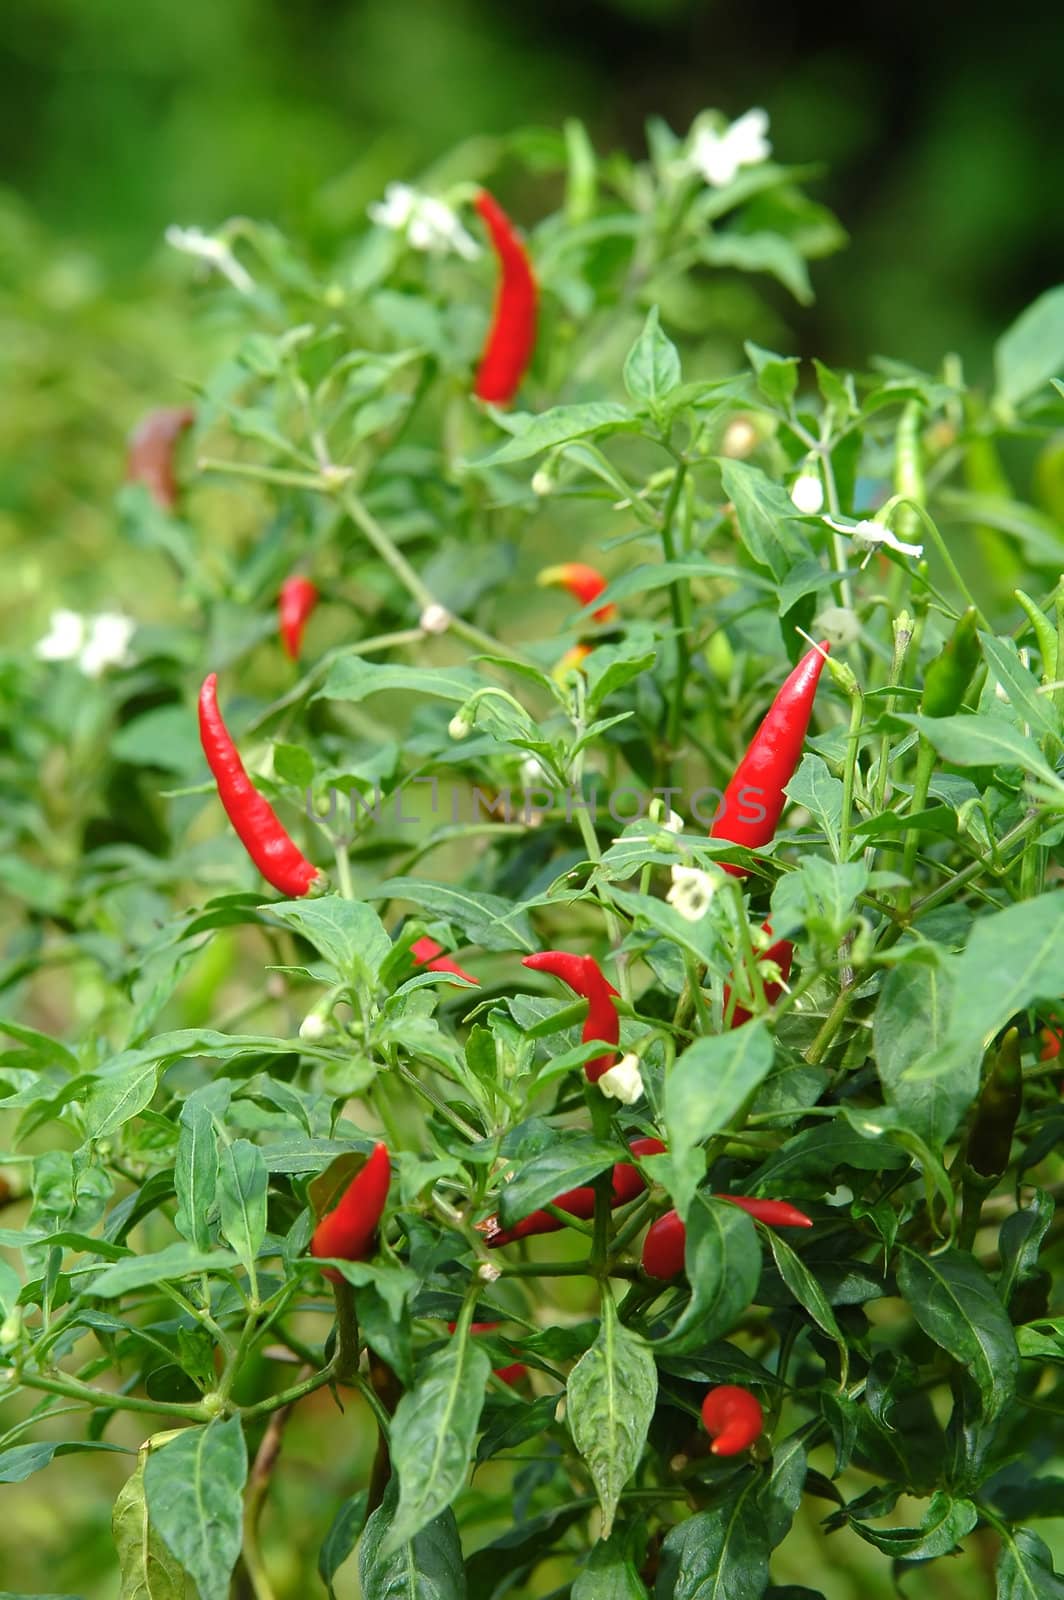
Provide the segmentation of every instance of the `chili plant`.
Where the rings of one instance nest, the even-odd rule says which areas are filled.
[[[807,304],[810,261],[843,242],[839,225],[769,153],[763,112],[731,125],[708,113],[682,138],[655,122],[646,160],[600,159],[578,123],[507,142],[465,146],[415,187],[395,184],[337,259],[321,262],[264,223],[178,230],[222,363],[174,376],[173,408],[135,435],[117,531],[156,564],[135,628],[63,611],[39,645],[8,657],[2,779],[12,902],[4,914],[3,1184],[0,1480],[83,1471],[117,1487],[113,1529],[123,1596],[352,1593],[430,1595],[835,1600],[834,1571],[857,1562],[867,1594],[946,1592],[916,1570],[960,1552],[967,1597],[1064,1594],[1038,1520],[1060,1511],[1064,1342],[1061,1292],[1059,1022],[1064,981],[1064,526],[1060,519],[1064,289],[1048,291],[1000,336],[991,374],[877,359],[851,373],[765,347],[798,313],[767,308],[744,275],[764,274]],[[291,1528],[277,1507],[303,1419],[313,1428],[314,1504]]]

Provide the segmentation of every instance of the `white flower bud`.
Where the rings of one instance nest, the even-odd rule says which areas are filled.
[[[479,1280],[488,1283],[493,1283],[498,1280],[501,1275],[501,1269],[492,1263],[488,1262],[483,1262],[478,1266],[476,1274]]]
[[[425,633],[436,635],[445,633],[453,620],[451,613],[443,606],[437,602],[432,602],[424,608],[419,619],[419,626]]]
[[[817,629],[826,636],[833,648],[837,648],[848,645],[856,641],[860,634],[860,624],[856,614],[852,609],[841,607],[826,607],[816,618]]]
[[[759,442],[758,432],[753,423],[746,416],[739,416],[732,419],[724,430],[720,448],[722,455],[736,459],[743,459],[751,454]]]
[[[804,514],[813,515],[818,514],[822,509],[824,501],[824,491],[819,472],[813,467],[805,466],[791,485],[790,497],[797,510]]]
[[[541,498],[550,494],[554,487],[554,480],[553,476],[546,467],[540,467],[533,475],[531,482],[532,493]]]
[[[313,1010],[305,1016],[299,1027],[299,1038],[313,1042],[323,1038],[327,1030],[327,1021],[317,1010]]]
[[[456,741],[466,738],[472,730],[472,723],[461,711],[453,716],[448,725],[449,736]]]
[[[604,1073],[597,1081],[597,1087],[609,1098],[613,1098],[625,1105],[633,1105],[643,1096],[643,1087],[638,1056],[630,1053],[624,1055],[620,1061]]]

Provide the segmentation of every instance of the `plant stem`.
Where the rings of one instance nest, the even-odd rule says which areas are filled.
[[[245,1566],[256,1600],[273,1600],[273,1591],[267,1576],[258,1540],[258,1527],[273,1472],[280,1454],[284,1430],[293,1408],[294,1402],[290,1402],[272,1414],[258,1449],[249,1475],[245,1501],[243,1543],[242,1552]]]
[[[680,579],[674,579],[670,584],[670,601],[676,638],[676,670],[667,726],[666,740],[670,758],[678,746],[683,716],[683,700],[688,670],[688,637],[691,625],[689,584]],[[673,563],[678,559],[673,531],[673,521],[686,476],[688,463],[677,456],[677,465],[662,514],[661,537],[664,557],[667,562]]]
[[[852,824],[853,796],[863,717],[864,697],[859,685],[855,683],[852,692],[850,719],[843,775],[843,791],[839,843],[840,861],[845,864],[849,859]]]
[[[93,1407],[178,1416],[195,1421],[210,1421],[210,1411],[200,1402],[183,1403],[159,1401],[117,1394],[83,1383],[73,1377],[49,1378],[39,1373],[19,1373],[19,1383],[23,1386],[83,1401]]]

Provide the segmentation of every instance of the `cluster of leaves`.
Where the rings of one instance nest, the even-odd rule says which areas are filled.
[[[899,1567],[951,1554],[978,1527],[994,1531],[998,1596],[1064,1594],[1047,1546],[1026,1522],[1054,1511],[1064,1318],[1054,1300],[1061,1115],[1053,1062],[1038,1060],[1061,990],[1064,697],[1058,516],[1064,290],[1044,296],[1001,338],[990,396],[946,362],[936,375],[881,361],[867,376],[835,372],[749,345],[746,370],[723,377],[713,363],[719,269],[769,270],[804,298],[804,262],[840,236],[787,170],[765,161],[708,190],[683,166],[681,142],[655,128],[650,163],[597,162],[580,130],[513,141],[530,166],[565,171],[563,208],[530,232],[544,313],[525,412],[480,409],[468,394],[491,291],[485,266],[416,255],[390,230],[369,229],[322,270],[267,227],[242,223],[225,234],[249,284],[218,295],[240,333],[196,395],[198,480],[173,516],[132,486],[118,497],[121,534],[158,558],[174,607],[137,634],[134,665],[89,685],[70,667],[6,663],[5,842],[24,856],[0,981],[12,1000],[0,1104],[12,1141],[6,1199],[29,1204],[0,1237],[4,1397],[14,1417],[0,1440],[0,1480],[18,1482],[63,1452],[123,1450],[123,1422],[162,1418],[114,1510],[125,1594],[226,1596],[236,1566],[260,1600],[271,1593],[256,1530],[287,1417],[314,1390],[341,1387],[375,1416],[383,1441],[370,1477],[339,1508],[318,1560],[326,1588],[357,1543],[363,1593],[484,1597],[558,1580],[579,1600],[604,1596],[810,1600],[818,1590],[773,1585],[769,1565],[807,1494]],[[191,701],[203,671],[219,670],[249,764],[334,875],[336,893],[266,905],[231,834],[211,827]],[[814,624],[836,645],[782,832],[764,853],[707,839],[685,803],[724,781]],[[596,952],[621,990],[622,1046],[640,1057],[645,1097],[620,1109],[583,1081],[582,1010],[533,985],[518,957],[544,945]],[[334,1303],[306,1249],[325,1186],[384,1130],[398,1171],[376,1257],[346,1266]],[[560,640],[523,586],[557,545],[605,554],[619,621],[596,626],[587,607]],[[991,1105],[999,1036],[1020,1029],[1024,1101],[998,1171],[976,1182],[966,1142]],[[717,1461],[696,1423],[704,1389],[740,1383],[764,1399],[768,1431],[751,1456]],[[298,563],[326,594],[306,672],[285,684],[272,638],[277,584]],[[493,1252],[477,1225],[497,1210],[504,1226],[589,1181],[601,1191],[594,1223]],[[924,669],[971,605],[980,655],[951,716],[921,712]],[[641,1230],[671,1204],[688,1224],[685,1278],[653,1284],[638,1267]],[[712,1196],[721,1191],[798,1199],[815,1225],[796,1246]],[[643,1198],[610,1214],[608,1173],[638,1133],[664,1139]],[[798,949],[788,989],[770,1006],[751,956],[763,919]],[[63,1043],[34,1010],[51,967],[70,973],[81,1007]],[[696,866],[721,884],[697,921],[664,899],[670,868]],[[481,989],[413,968],[409,946],[422,933],[459,952]],[[688,828],[616,816],[618,791],[670,800]],[[206,541],[197,514],[222,481],[238,534]],[[787,486],[802,469],[822,484],[826,515],[798,511]],[[578,637],[594,647],[560,682],[551,664]],[[1037,629],[1011,593],[1018,581],[1050,608]],[[82,1409],[89,1422],[58,1441],[44,1421]],[[925,1502],[914,1526],[891,1516],[902,1495]],[[467,150],[435,182],[478,177]],[[530,1374],[517,1388],[490,1372],[518,1358]],[[729,984],[753,1018],[726,1028]],[[306,1365],[294,1382],[276,1381],[279,1356]],[[534,771],[534,815],[512,804]],[[337,1413],[331,1454],[351,1428]]]

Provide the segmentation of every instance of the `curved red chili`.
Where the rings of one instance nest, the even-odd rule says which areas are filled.
[[[652,1224],[644,1240],[642,1263],[644,1271],[653,1278],[667,1281],[684,1271],[686,1236],[685,1225],[675,1210],[670,1210]],[[717,1193],[712,1198],[733,1204],[761,1223],[775,1227],[812,1227],[812,1219],[788,1202]]]
[[[217,675],[212,673],[204,681],[199,698],[199,725],[202,746],[217,786],[218,794],[229,819],[255,865],[270,884],[280,892],[294,898],[301,897],[324,882],[324,876],[302,853],[287,833],[269,803],[253,786],[223,720],[217,700]]]
[[[513,1385],[527,1374],[527,1367],[522,1363],[517,1362],[498,1368],[493,1369],[494,1375],[509,1384]],[[502,1325],[498,1322],[472,1323],[470,1332],[475,1335],[492,1331]],[[458,1324],[452,1321],[447,1324],[449,1332],[453,1334]]]
[[[561,951],[545,951],[525,957],[522,964],[531,970],[546,972],[559,978],[579,995],[588,1000],[588,1012],[581,1035],[583,1043],[600,1040],[613,1044],[619,1043],[619,1022],[614,1001],[617,991],[605,977],[594,958]],[[613,1053],[596,1057],[585,1063],[585,1074],[590,1082],[595,1083],[615,1062]]]
[[[143,483],[158,504],[168,510],[173,509],[178,497],[178,486],[174,469],[174,456],[178,438],[195,422],[195,411],[187,406],[152,410],[140,421],[128,440],[126,471],[127,481]]]
[[[749,1448],[763,1432],[764,1414],[760,1403],[750,1391],[737,1385],[723,1385],[711,1389],[704,1398],[701,1409],[702,1422],[713,1440],[710,1451],[717,1456],[730,1456],[740,1454]]]
[[[1055,1028],[1047,1027],[1041,1030],[1043,1047],[1040,1053],[1040,1060],[1045,1061],[1056,1059],[1061,1053],[1062,1045],[1064,1041],[1064,1033]]]
[[[779,968],[781,981],[766,982],[763,986],[766,1003],[772,1006],[783,992],[790,974],[794,953],[794,945],[785,939],[777,942],[757,953],[757,962],[772,962]],[[750,1019],[752,1013],[737,1002],[732,1013],[731,1027],[738,1027]],[[727,984],[724,989],[723,1000],[724,1010],[726,1015],[732,989]],[[771,938],[771,926],[769,920],[762,923],[762,931]]]
[[[771,841],[787,799],[783,791],[798,766],[811,715],[817,687],[829,646],[824,643],[806,653],[785,680],[724,791],[720,815],[710,828],[710,836],[755,849]],[[745,870],[729,866],[725,870],[744,877]]]
[[[320,1219],[311,1240],[310,1252],[314,1257],[356,1261],[364,1260],[372,1251],[378,1226],[387,1198],[390,1181],[390,1159],[386,1144],[378,1142],[366,1162],[347,1187],[337,1206]],[[322,1268],[324,1275],[335,1283],[343,1281],[342,1274],[331,1268]]]
[[[304,629],[320,598],[316,585],[306,577],[294,575],[284,580],[279,595],[279,615],[280,633],[286,654],[293,660],[297,660],[300,654]]]
[[[536,581],[539,586],[559,585],[583,606],[588,605],[606,589],[608,581],[601,572],[588,564],[572,562],[546,567],[538,573]],[[615,604],[608,603],[592,612],[592,621],[607,622],[616,620],[620,613]]]
[[[479,984],[479,980],[466,972],[454,961],[443,953],[443,947],[426,935],[413,942],[409,952],[417,964],[427,970],[448,973],[467,980],[471,983]]]
[[[491,324],[481,356],[475,383],[475,393],[482,400],[504,406],[513,399],[529,363],[535,346],[537,327],[537,286],[528,254],[508,216],[490,194],[482,190],[476,196],[475,207],[487,227],[499,266],[499,280]]]
[[[492,1217],[477,1226],[484,1234],[487,1248],[498,1248],[520,1238],[541,1235],[562,1229],[566,1223],[548,1211],[541,1209],[532,1212],[509,1229],[499,1229],[497,1218]],[[637,1168],[628,1163],[617,1163],[612,1170],[611,1209],[627,1204],[645,1189],[645,1183]],[[560,1210],[577,1219],[589,1221],[595,1214],[595,1189],[589,1184],[560,1194],[552,1203]],[[657,1138],[643,1138],[632,1142],[630,1147],[634,1155],[662,1154],[666,1146]]]

